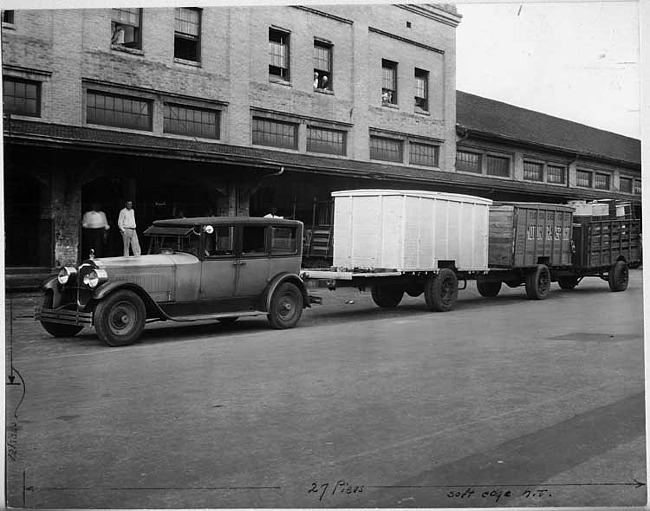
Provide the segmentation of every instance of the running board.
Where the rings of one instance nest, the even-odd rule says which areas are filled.
[[[248,311],[244,312],[236,312],[220,313],[199,315],[183,316],[167,316],[166,319],[177,322],[192,322],[206,320],[213,320],[234,317],[249,317],[267,314],[266,312],[260,311]]]

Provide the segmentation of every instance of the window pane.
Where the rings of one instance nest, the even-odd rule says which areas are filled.
[[[632,193],[633,180],[631,178],[627,178],[621,177],[620,180],[620,191],[624,193]]]
[[[254,144],[284,148],[297,149],[297,127],[295,124],[283,122],[260,118],[253,118],[253,131],[252,135]]]
[[[117,8],[112,10],[112,21],[123,25],[138,26],[140,25],[140,8]]]
[[[269,72],[271,75],[278,76],[286,80],[289,80],[289,49],[288,45],[289,37],[287,33],[273,29],[269,29]]]
[[[439,147],[431,145],[411,142],[409,145],[409,162],[413,164],[426,166],[437,167],[438,163]]]
[[[397,64],[387,60],[382,60],[382,104],[397,104],[397,90],[396,92],[397,84]]]
[[[457,170],[461,171],[477,173],[482,173],[481,166],[481,155],[479,154],[462,151],[457,151],[456,162],[456,166]]]
[[[87,90],[87,122],[91,124],[96,124],[151,131],[151,123],[152,119],[151,110],[151,101],[126,97],[95,91]]]
[[[296,236],[297,232],[297,228],[281,228],[271,227],[271,254],[291,254],[296,253],[298,244]]]
[[[213,110],[190,107],[179,105],[165,104],[164,109],[164,124],[163,129],[165,133],[170,133],[208,138],[219,139],[219,113]]]
[[[339,155],[346,155],[346,134],[344,131],[312,127],[308,127],[307,138],[307,151]]]
[[[175,31],[179,33],[191,36],[198,37],[199,35],[200,15],[200,11],[196,9],[186,8],[176,8],[175,27]]]
[[[597,173],[594,180],[594,187],[597,189],[610,190],[610,175]]]
[[[314,68],[318,70],[328,72],[330,71],[331,53],[331,47],[322,43],[314,43]]]
[[[588,171],[577,170],[576,177],[576,182],[577,186],[591,188],[592,186],[592,173]]]
[[[510,160],[507,158],[487,155],[487,175],[503,177],[510,177]]]
[[[428,72],[423,70],[415,69],[415,106],[422,110],[428,111]]]
[[[524,161],[524,180],[543,182],[543,163],[529,162]]]
[[[562,184],[566,184],[566,171],[564,167],[557,166],[553,165],[547,165],[547,182],[551,183]]]
[[[3,80],[3,100],[4,112],[8,114],[15,114],[36,117],[40,117],[40,83],[25,81],[17,79],[4,77]]]
[[[370,158],[384,161],[403,162],[402,150],[403,144],[401,140],[390,139],[381,137],[371,136],[370,139]]]
[[[243,229],[243,239],[242,252],[245,254],[263,254],[266,252],[265,241],[265,227],[261,226],[245,226]]]
[[[634,182],[634,193],[637,194],[641,194],[642,192],[641,181],[635,179]]]

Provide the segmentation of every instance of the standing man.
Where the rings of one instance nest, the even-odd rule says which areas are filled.
[[[135,214],[132,206],[132,201],[128,200],[125,203],[125,208],[120,211],[118,222],[118,226],[122,234],[124,251],[123,254],[127,258],[129,255],[129,246],[132,249],[134,256],[141,256],[141,251],[136,230]]]
[[[85,212],[82,218],[82,222],[83,234],[82,238],[86,253],[90,254],[91,249],[96,257],[103,257],[104,253],[104,246],[107,232],[110,228],[105,214],[97,203],[92,203],[90,211]]]

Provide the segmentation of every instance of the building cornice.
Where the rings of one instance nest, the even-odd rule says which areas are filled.
[[[352,25],[354,22],[352,20],[335,15],[331,14],[327,12],[315,9],[311,7],[301,6],[291,6],[291,7],[319,16],[323,17],[346,24]]]
[[[387,32],[377,28],[372,27],[368,27],[369,33],[374,33],[380,35],[411,45],[433,52],[438,53],[443,55],[445,54],[444,50],[439,49],[420,42]]]
[[[399,4],[395,6],[400,8],[443,24],[445,24],[456,28],[459,24],[463,16],[451,12],[431,4],[413,5],[415,4]]]

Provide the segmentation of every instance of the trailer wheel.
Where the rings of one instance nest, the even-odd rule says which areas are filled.
[[[401,288],[394,286],[384,285],[372,286],[371,292],[372,298],[376,305],[382,308],[396,308],[403,298],[404,290]]]
[[[437,275],[433,275],[426,281],[424,291],[425,301],[428,308],[434,311],[445,312],[454,308],[458,295],[458,282],[455,272],[448,268],[443,268]]]
[[[609,285],[610,291],[615,292],[619,292],[624,291],[628,288],[629,275],[629,271],[627,263],[623,261],[617,261],[610,270],[609,275]]]
[[[144,303],[138,295],[128,290],[119,290],[98,303],[94,316],[94,322],[98,337],[108,345],[113,347],[130,345],[138,338],[144,329],[146,318],[146,311]]]
[[[550,272],[547,266],[540,263],[534,270],[526,275],[525,288],[528,299],[541,300],[545,299],[548,295],[550,290],[551,280]]]
[[[481,279],[477,279],[477,289],[480,295],[484,297],[496,297],[501,289],[502,283],[501,281],[492,281]]]
[[[573,289],[577,286],[578,282],[578,278],[573,276],[569,276],[565,277],[559,277],[558,279],[558,283],[560,288],[565,290],[569,290]]]

